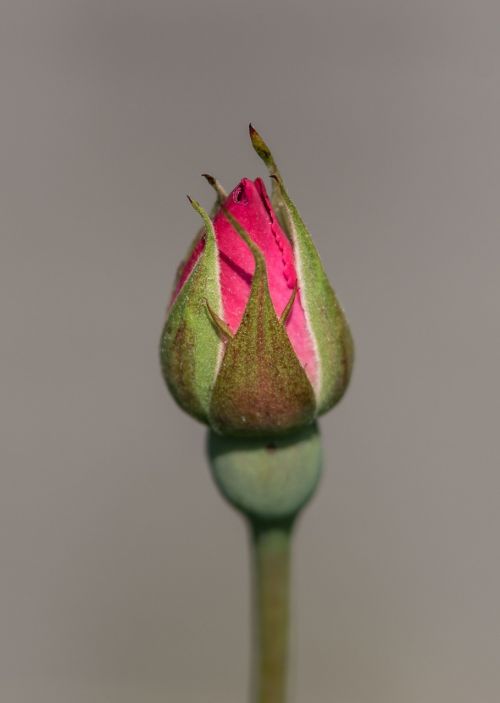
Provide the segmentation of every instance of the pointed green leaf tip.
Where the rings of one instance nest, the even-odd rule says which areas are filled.
[[[228,339],[221,367],[216,380],[210,408],[210,424],[218,433],[236,436],[271,436],[283,434],[297,429],[312,422],[315,412],[315,401],[313,389],[293,349],[283,326],[277,318],[268,288],[266,265],[262,253],[242,227],[229,212],[224,212],[227,218],[249,247],[254,257],[255,267],[249,299],[240,325],[234,337]]]
[[[317,381],[314,388],[317,406],[316,414],[320,415],[330,409],[342,396],[347,388],[352,370],[354,351],[352,338],[346,318],[326,275],[320,258],[313,241],[295,205],[287,193],[275,161],[269,148],[259,133],[250,125],[250,136],[254,148],[269,170],[273,183],[273,205],[287,234],[291,240],[293,245],[300,295],[306,318],[316,349],[319,371]]]
[[[190,203],[202,218],[205,226],[205,245],[201,255],[170,309],[161,338],[160,353],[162,372],[169,388],[179,405],[190,414],[205,422],[209,422],[209,407],[222,347],[222,342],[207,311],[207,303],[216,312],[220,311],[221,301],[219,278],[218,252],[213,225],[208,215],[199,204],[188,196]]]

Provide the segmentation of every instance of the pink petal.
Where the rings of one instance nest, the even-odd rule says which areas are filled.
[[[297,276],[292,245],[280,226],[269,199],[263,181],[259,178],[254,181],[244,178],[229,195],[224,204],[225,209],[237,220],[263,252],[265,258],[271,298],[277,315],[280,316],[291,296],[297,281]],[[213,220],[219,250],[220,278],[224,318],[232,331],[237,332],[248,300],[254,268],[254,261],[251,251],[229,222],[221,208]],[[300,299],[300,287],[286,324],[286,329],[292,345],[310,381],[314,385],[317,372],[317,358]],[[204,248],[204,239],[199,239],[181,273],[173,297],[173,301],[193,269]]]
[[[269,287],[276,314],[280,316],[290,298],[297,281],[292,245],[280,226],[269,199],[263,182],[260,178],[253,181],[244,178],[226,199],[225,207],[248,233],[264,254],[266,262]],[[249,296],[254,264],[252,253],[224,215],[221,209],[213,219],[220,253],[220,278],[225,321],[234,332],[238,329]],[[316,355],[301,303],[299,290],[286,324],[286,329],[293,347],[311,382],[315,381],[317,370]]]

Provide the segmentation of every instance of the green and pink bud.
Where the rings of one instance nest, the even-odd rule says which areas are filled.
[[[178,274],[161,341],[161,358],[163,373],[170,390],[182,408],[223,435],[244,436],[277,436],[302,428],[332,407],[342,396],[347,386],[352,368],[353,346],[347,322],[330,285],[311,237],[287,193],[270,151],[258,133],[251,127],[250,132],[254,148],[267,165],[272,177],[272,197],[268,196],[263,180],[242,179],[228,196],[211,176],[207,178],[217,191],[217,201],[210,217],[196,201],[190,202],[203,219],[203,226]]]

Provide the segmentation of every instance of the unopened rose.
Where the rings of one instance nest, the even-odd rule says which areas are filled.
[[[327,278],[311,237],[286,191],[270,151],[258,133],[251,127],[252,144],[269,169],[273,180],[272,200],[268,196],[263,180],[243,178],[227,197],[214,179],[208,177],[219,193],[211,218],[195,201],[190,202],[204,220],[204,226],[179,270],[161,341],[162,368],[168,386],[181,407],[222,434],[238,436],[273,436],[287,433],[309,424],[319,415],[331,408],[343,395],[351,374],[353,352],[351,336],[345,317]]]

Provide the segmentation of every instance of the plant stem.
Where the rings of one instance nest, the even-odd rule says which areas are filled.
[[[256,680],[254,686],[254,703],[286,703],[289,613],[290,550],[292,529],[290,522],[269,524],[253,521],[252,526],[255,592],[254,597],[255,619],[255,666]]]
[[[250,438],[224,437],[210,431],[208,438],[208,454],[212,475],[220,491],[230,504],[246,517],[251,528],[251,546],[253,562],[254,602],[253,618],[254,636],[252,690],[251,703],[286,703],[289,613],[290,552],[294,521],[313,495],[321,475],[322,463],[321,441],[316,423],[292,435],[274,438]]]

